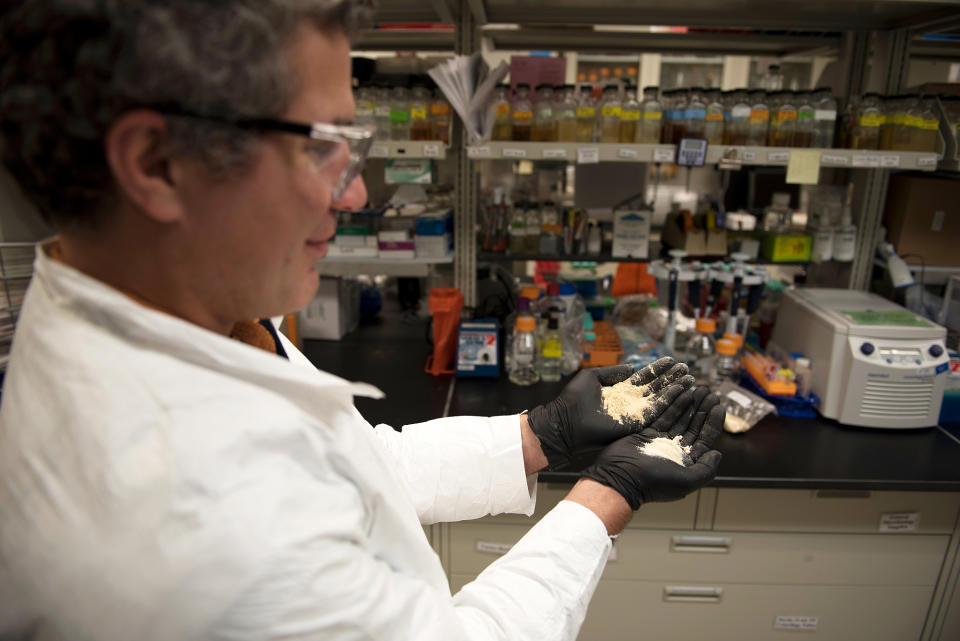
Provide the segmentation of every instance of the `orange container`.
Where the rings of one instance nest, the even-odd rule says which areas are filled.
[[[453,365],[457,351],[457,338],[460,319],[460,313],[464,305],[464,299],[462,293],[456,288],[435,288],[430,291],[428,302],[428,308],[433,317],[433,341],[434,351],[428,356],[424,372],[435,375],[454,373]]]
[[[611,366],[617,364],[623,353],[622,346],[618,335],[612,323],[608,321],[599,321],[594,324],[595,340],[584,342],[584,357],[581,364],[582,368]]]
[[[773,360],[768,357],[750,353],[743,356],[741,360],[741,365],[762,388],[767,394],[779,396],[796,396],[796,385],[793,381],[773,379],[769,378],[771,368],[780,368]]]

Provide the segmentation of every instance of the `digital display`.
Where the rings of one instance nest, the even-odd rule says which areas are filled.
[[[684,141],[684,146],[686,150],[698,151],[703,149],[706,143],[702,140],[693,139],[689,139]]]
[[[921,355],[921,350],[917,348],[881,348],[879,351],[880,356],[895,356],[918,357]]]

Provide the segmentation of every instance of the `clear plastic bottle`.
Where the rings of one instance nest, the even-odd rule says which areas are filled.
[[[429,90],[421,84],[412,88],[409,112],[410,113],[409,134],[411,140],[432,140],[436,139],[433,127],[433,123],[429,115],[429,104],[431,100],[431,96]]]
[[[884,123],[884,114],[879,94],[873,93],[867,93],[864,97],[857,114],[857,120],[852,132],[851,147],[855,149],[874,150],[879,147],[881,127]]]
[[[624,143],[636,143],[639,134],[638,130],[642,112],[642,105],[637,99],[635,90],[632,86],[628,85],[625,92],[625,97],[621,109],[619,137],[619,142]]]
[[[792,93],[787,91],[781,91],[776,93],[774,98],[775,104],[771,106],[771,118],[768,137],[768,146],[775,147],[792,147],[796,128],[797,114],[796,106],[793,101]]]
[[[509,96],[509,86],[505,84],[498,84],[495,89],[491,103],[490,109],[494,118],[494,122],[491,137],[492,141],[510,141],[513,137],[513,132],[511,112],[511,104]]]
[[[713,336],[716,330],[716,323],[714,319],[706,318],[699,318],[696,322],[696,332],[687,342],[681,357],[688,365],[690,372],[695,378],[698,385],[706,385],[712,380],[716,357],[716,342]]]
[[[599,129],[599,142],[604,143],[615,143],[619,141],[620,131],[620,117],[622,109],[622,104],[618,95],[619,87],[615,84],[610,84],[605,87],[602,100],[600,104]]]
[[[714,90],[706,93],[705,100],[706,104],[704,136],[710,145],[718,145],[723,144],[725,125],[725,108],[719,91]]]
[[[748,132],[747,144],[753,146],[766,146],[768,128],[770,119],[770,110],[765,92],[758,91],[751,93],[750,98],[751,108]]]
[[[579,369],[582,361],[583,345],[583,318],[586,313],[586,308],[574,285],[569,283],[560,283],[558,291],[558,297],[561,303],[563,311],[560,321],[560,326],[563,348],[563,357],[561,369],[564,375],[572,374]]]
[[[390,139],[399,141],[402,140],[408,140],[410,136],[410,110],[409,95],[407,89],[403,87],[396,87],[391,91],[390,112]]]
[[[730,145],[746,145],[748,141],[751,111],[751,106],[747,97],[747,93],[743,90],[733,91],[730,101],[731,103],[729,112],[730,116],[725,124],[724,143]]]
[[[646,144],[657,144],[661,142],[663,119],[663,109],[662,105],[658,99],[659,88],[655,86],[648,86],[643,89],[642,118],[638,140],[638,142]]]
[[[557,125],[557,134],[556,138],[558,142],[576,142],[577,118],[577,104],[573,85],[563,85],[559,100],[556,107],[555,114]]]
[[[815,111],[812,92],[808,91],[796,93],[797,117],[793,143],[793,147],[804,148],[808,148],[813,146],[815,126]]]
[[[516,89],[516,96],[512,104],[512,140],[517,141],[530,141],[532,132],[533,110],[533,106],[530,99],[530,88],[528,83],[519,83]]]
[[[508,370],[508,377],[511,382],[518,385],[532,385],[540,380],[537,363],[536,319],[531,315],[522,315],[517,318],[513,332],[511,365]]]
[[[717,384],[727,381],[731,381],[735,383],[739,383],[739,361],[737,357],[737,346],[735,342],[728,338],[724,338],[716,343],[716,357],[714,373],[712,383]]]
[[[820,87],[815,90],[813,98],[814,104],[814,136],[812,146],[818,148],[833,148],[836,131],[837,111],[838,107],[837,102],[833,97],[831,87]]]
[[[594,142],[597,140],[596,136],[597,114],[597,105],[589,91],[584,91],[581,96],[577,109],[576,142]]]
[[[559,381],[561,377],[561,368],[563,356],[562,338],[559,329],[559,319],[555,316],[548,319],[546,329],[543,336],[540,357],[540,377],[544,382]]]
[[[703,98],[703,87],[695,87],[690,89],[689,96],[685,110],[685,121],[686,131],[685,136],[692,138],[705,138],[706,110],[706,105]]]
[[[536,86],[536,99],[533,106],[533,115],[531,140],[542,142],[557,142],[557,125],[554,112],[555,104],[555,97],[552,85],[545,83]]]
[[[389,91],[382,87],[376,87],[373,91],[373,99],[375,100],[374,113],[375,124],[377,125],[376,138],[380,140],[391,140],[391,121],[390,117],[391,109],[391,97]]]

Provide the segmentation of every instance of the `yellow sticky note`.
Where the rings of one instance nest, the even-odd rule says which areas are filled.
[[[791,184],[817,184],[819,179],[819,175],[821,152],[794,149],[790,153],[786,179],[786,183]]]

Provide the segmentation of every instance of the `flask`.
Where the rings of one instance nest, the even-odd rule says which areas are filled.
[[[530,89],[529,84],[523,83],[517,84],[517,92],[516,97],[512,104],[512,139],[515,141],[530,141],[533,116],[533,107],[529,97]]]
[[[694,376],[698,385],[709,384],[713,376],[716,358],[716,342],[713,335],[716,330],[716,320],[708,318],[699,318],[696,322],[696,333],[687,341],[682,357],[689,367],[690,374]]]
[[[640,127],[639,142],[646,144],[657,144],[661,142],[662,127],[663,121],[663,109],[658,97],[659,88],[655,86],[648,86],[643,89],[642,118]]]
[[[511,382],[517,385],[530,385],[537,382],[540,378],[537,368],[537,342],[535,334],[536,328],[536,320],[531,314],[517,316],[512,343],[512,354],[511,363],[508,372],[508,377]]]
[[[509,98],[509,86],[505,84],[497,84],[491,103],[490,110],[493,112],[494,122],[491,139],[495,141],[507,141],[512,140],[512,131],[511,104]]]
[[[551,316],[547,322],[547,327],[543,335],[540,363],[540,378],[545,381],[559,381],[561,377],[561,364],[563,355],[562,340],[559,329],[559,319],[555,316]]]
[[[728,338],[724,338],[717,342],[716,349],[717,352],[716,361],[712,383],[717,384],[727,381],[731,381],[735,383],[739,381],[738,371],[739,367],[739,362],[736,357],[737,349],[736,343]]]

